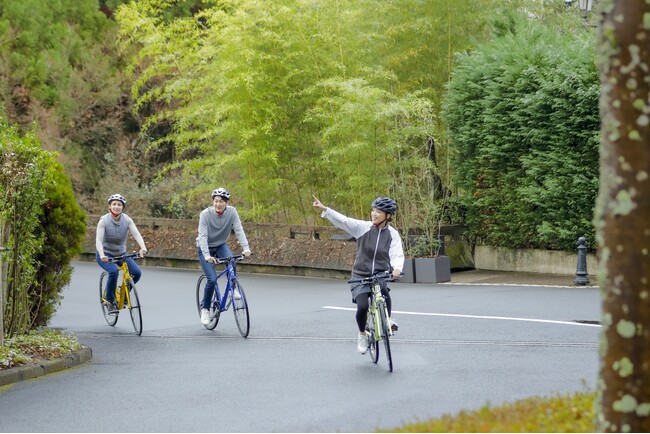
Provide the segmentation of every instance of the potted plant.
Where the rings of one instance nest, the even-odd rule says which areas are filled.
[[[432,133],[433,123],[426,122],[422,130],[416,129],[413,136],[404,138],[404,142],[412,146],[405,147],[405,152],[400,153],[398,160],[399,173],[394,186],[399,208],[396,216],[402,233],[406,259],[402,281],[417,283],[435,283],[449,281],[451,272],[450,258],[440,254],[440,230],[445,200],[451,193],[441,177],[436,161],[436,144]]]

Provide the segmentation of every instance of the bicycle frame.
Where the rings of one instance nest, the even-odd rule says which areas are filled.
[[[389,322],[388,310],[385,298],[381,290],[382,282],[394,281],[392,274],[388,272],[381,272],[365,278],[352,280],[347,281],[350,283],[360,283],[369,285],[371,289],[371,300],[368,309],[368,315],[366,323],[366,331],[370,333],[369,352],[370,356],[373,363],[377,363],[379,356],[379,341],[383,340],[385,348],[385,353],[389,371],[393,372],[393,365],[390,347],[390,338],[393,334]]]
[[[372,293],[371,302],[369,308],[369,313],[372,317],[372,321],[374,328],[372,335],[376,343],[384,337],[384,330],[387,330],[389,337],[393,335],[390,325],[383,326],[382,317],[379,310],[383,308],[385,314],[384,318],[389,318],[387,307],[384,296],[381,292],[381,286],[378,282],[372,285],[371,284]]]
[[[222,312],[226,311],[232,306],[238,329],[243,338],[248,337],[250,326],[250,319],[247,302],[244,290],[236,274],[236,262],[240,260],[244,259],[244,255],[216,258],[215,270],[216,272],[216,279],[214,291],[210,303],[210,314],[208,323],[202,323],[209,330],[214,330],[218,323]],[[204,274],[199,277],[197,284],[196,293],[197,309],[200,317],[202,310],[202,300],[205,295],[205,287],[207,284],[207,276]],[[225,275],[226,281],[222,295],[217,281]],[[217,264],[225,264],[224,270],[220,271],[216,270]]]
[[[233,257],[218,259],[216,264],[226,264],[225,269],[217,273],[217,278],[215,282],[215,295],[219,301],[219,310],[222,312],[228,310],[232,301],[232,297],[230,295],[232,291],[232,287],[231,283],[236,277],[236,261],[244,256],[233,256]],[[225,289],[222,297],[221,295],[218,282],[219,278],[227,274]]]
[[[141,335],[142,331],[142,322],[141,307],[135,283],[129,269],[127,259],[131,258],[134,260],[140,259],[139,254],[135,252],[132,254],[125,254],[109,259],[109,262],[116,264],[118,273],[118,280],[121,276],[121,281],[117,283],[115,290],[115,303],[118,311],[113,312],[109,309],[106,297],[108,278],[108,273],[106,270],[101,274],[99,287],[100,299],[103,314],[106,321],[110,326],[114,326],[117,322],[120,309],[128,308],[131,320],[135,331],[137,335]]]
[[[130,295],[127,287],[127,283],[133,281],[129,271],[126,259],[130,257],[132,258],[139,257],[136,253],[129,255],[125,255],[109,259],[109,262],[116,263],[118,264],[118,271],[121,275],[122,279],[117,286],[115,292],[115,299],[118,309],[121,310],[126,307],[131,307]],[[107,302],[107,300],[102,296],[103,301]]]

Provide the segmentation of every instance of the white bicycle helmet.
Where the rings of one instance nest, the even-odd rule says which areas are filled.
[[[217,196],[223,197],[222,198],[227,201],[230,200],[230,192],[227,190],[221,187],[219,187],[213,191],[211,195],[213,199]]]
[[[125,205],[126,207],[126,199],[121,194],[117,193],[112,195],[108,198],[108,204],[112,203],[111,202],[116,200],[121,202],[124,208]]]

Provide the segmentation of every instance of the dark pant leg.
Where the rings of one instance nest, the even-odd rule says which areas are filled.
[[[356,314],[356,321],[360,332],[365,331],[365,326],[366,324],[370,298],[371,294],[369,293],[364,293],[357,295],[356,300],[357,309]]]

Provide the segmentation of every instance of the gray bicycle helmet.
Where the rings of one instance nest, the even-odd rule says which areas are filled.
[[[222,198],[227,201],[230,200],[230,192],[227,190],[221,187],[219,187],[213,191],[211,195],[213,199],[217,196],[223,197]]]
[[[379,197],[372,202],[372,207],[395,216],[397,208],[396,202],[392,199],[388,197]]]
[[[108,199],[108,204],[112,203],[111,202],[116,200],[121,202],[123,206],[124,207],[125,207],[127,202],[125,198],[125,197],[118,193],[111,195]]]

